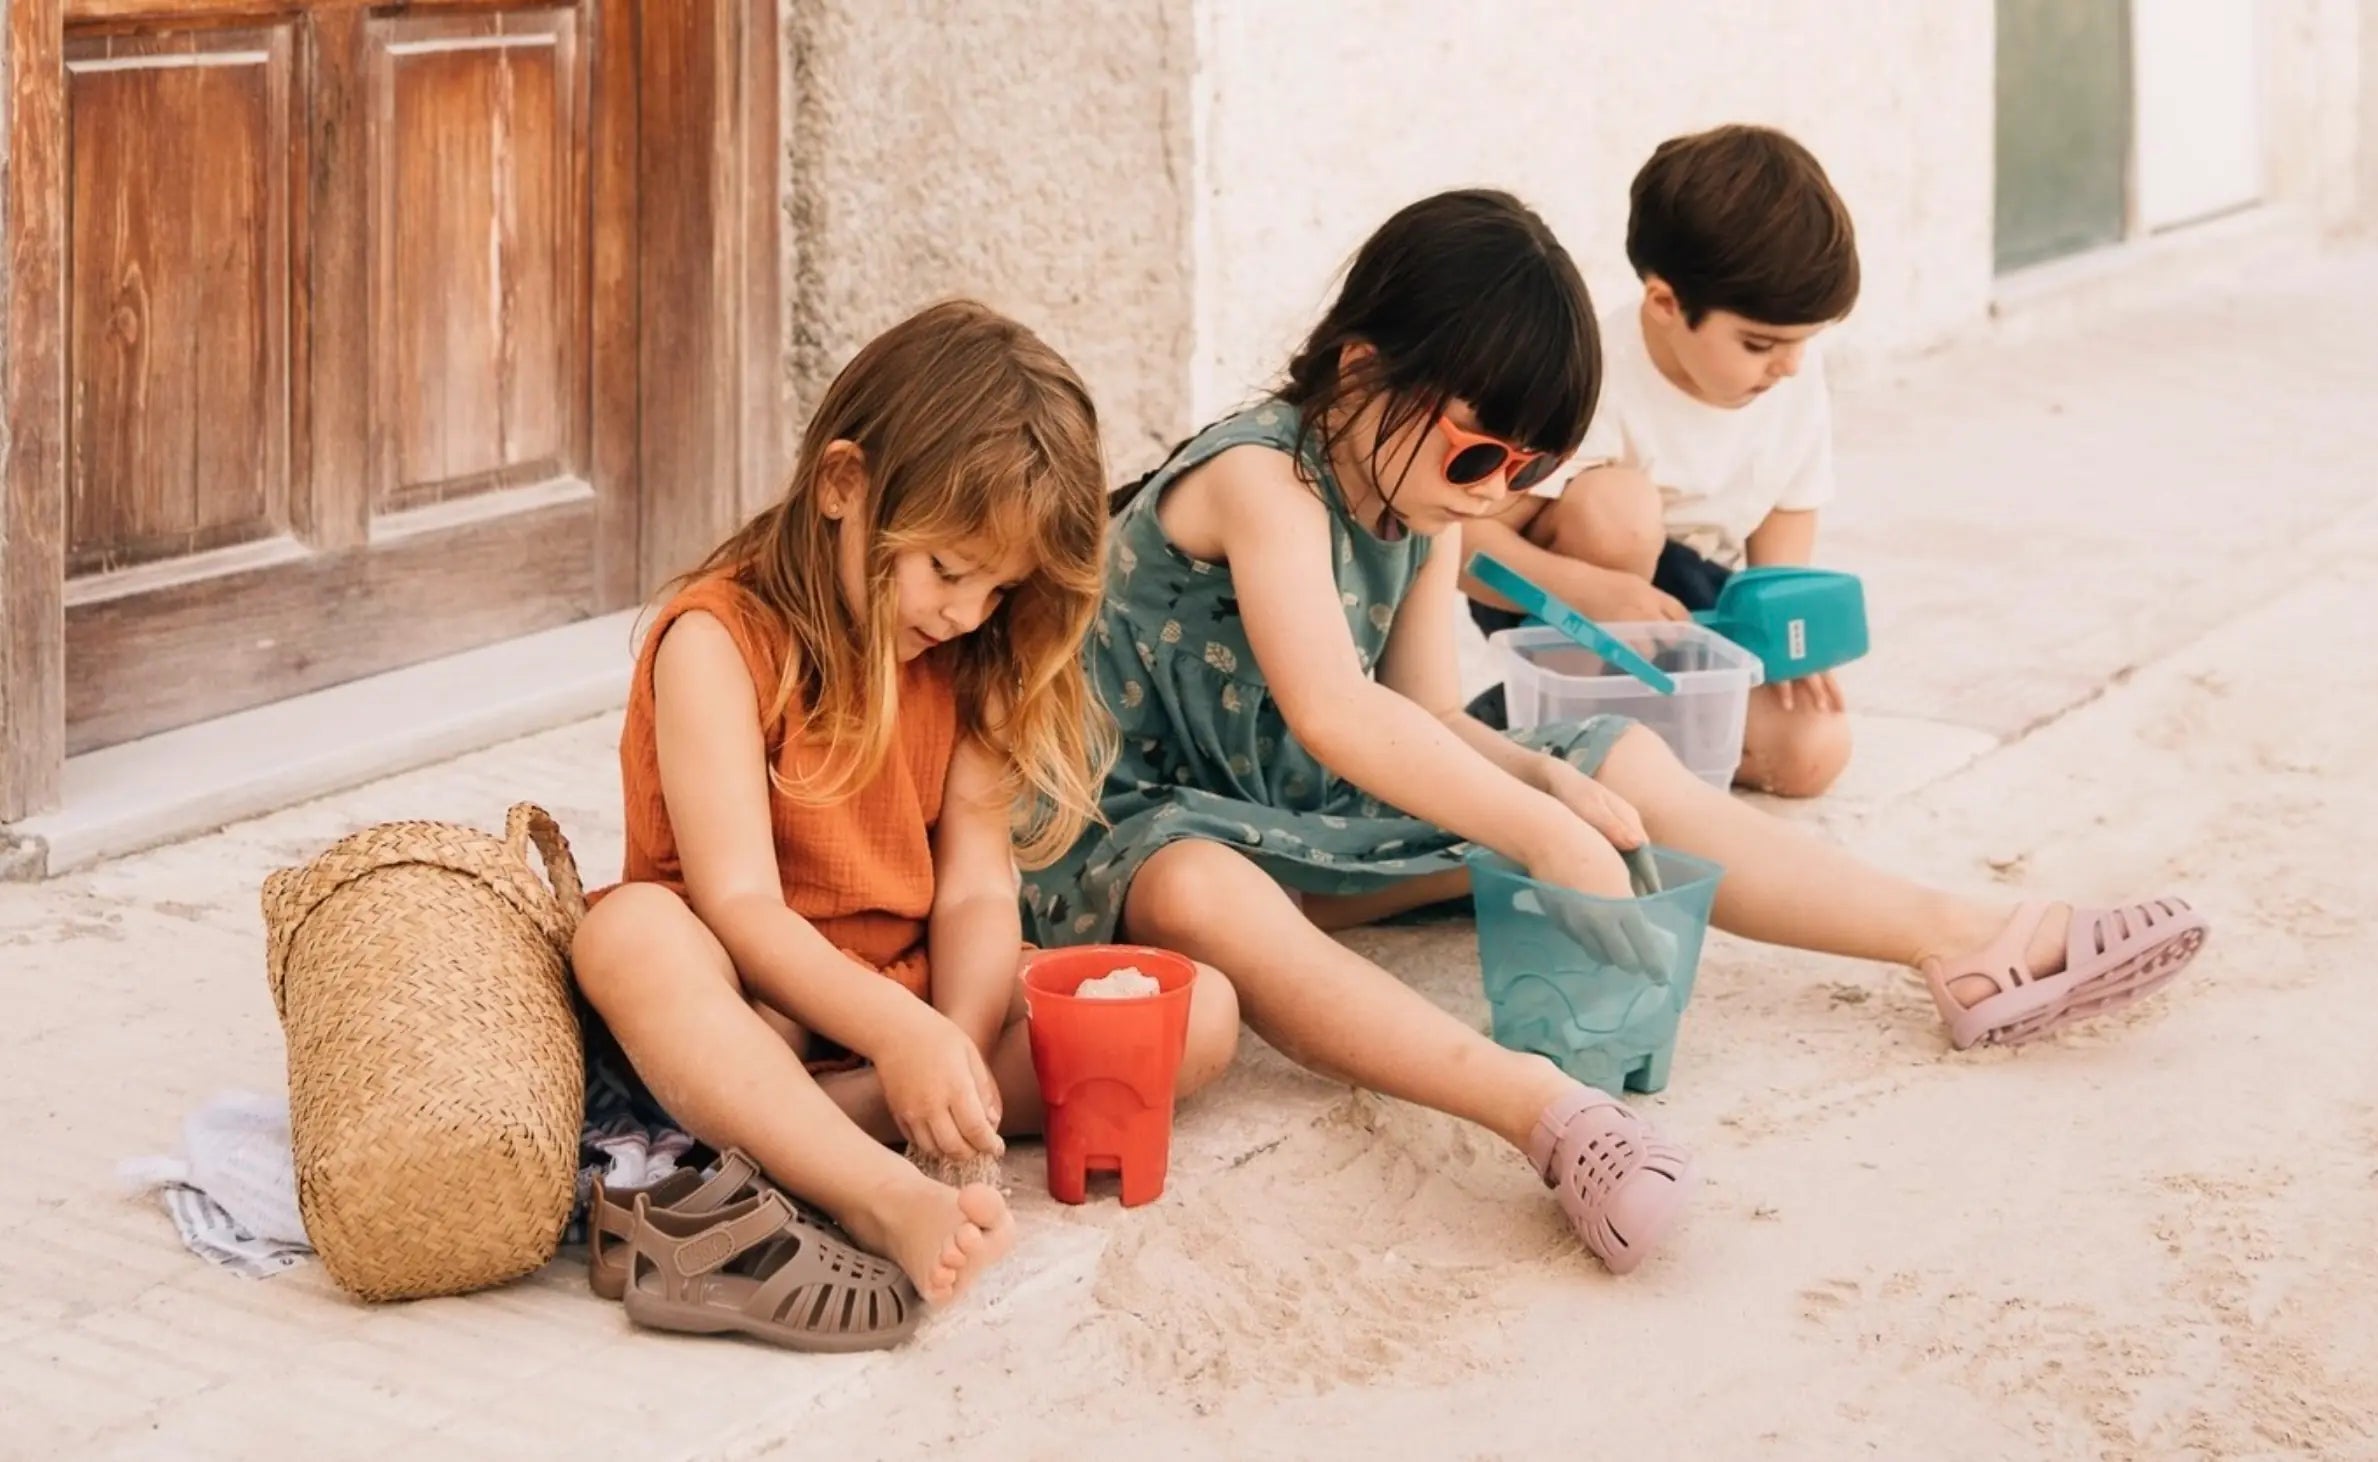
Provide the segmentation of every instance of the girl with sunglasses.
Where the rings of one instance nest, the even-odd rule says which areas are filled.
[[[1593,309],[1573,262],[1537,215],[1501,192],[1460,191],[1410,204],[1360,248],[1337,299],[1294,358],[1275,395],[1205,429],[1115,499],[1104,606],[1085,651],[1094,686],[1119,723],[1120,756],[1102,786],[1102,821],[1024,885],[1027,934],[1043,946],[1124,940],[1176,948],[1226,973],[1254,1030],[1300,1065],[1482,1124],[1524,1152],[1587,1248],[1616,1272],[1631,1269],[1660,1241],[1688,1192],[1688,1158],[1610,1095],[1578,1084],[1543,1058],[1499,1047],[1328,934],[1466,894],[1462,853],[1474,842],[1513,858],[1539,880],[1624,898],[1630,879],[1621,853],[1656,839],[1725,866],[1715,921],[1751,938],[1925,968],[1956,1045],[2027,1037],[2160,984],[2203,939],[2203,921],[2175,902],[2093,915],[2041,904],[2016,909],[1959,899],[1880,873],[1699,781],[1653,736],[1614,716],[1505,736],[1461,711],[1455,640],[1461,524],[1494,512],[1577,448],[1595,406],[1601,359]]]

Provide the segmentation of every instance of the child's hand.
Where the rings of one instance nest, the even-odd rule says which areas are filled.
[[[1600,601],[1594,607],[1598,617],[1609,622],[1682,622],[1691,619],[1691,613],[1679,599],[1630,574],[1614,573],[1608,586],[1597,596]]]
[[[1602,837],[1614,849],[1630,850],[1645,845],[1648,836],[1638,812],[1625,800],[1565,762],[1548,758],[1551,764],[1547,774],[1546,790]]]
[[[1592,959],[1611,968],[1640,974],[1661,985],[1674,983],[1681,945],[1677,937],[1653,922],[1634,901],[1604,902],[1549,892],[1541,897],[1550,922]]]
[[[1784,710],[1791,711],[1798,704],[1816,710],[1839,712],[1846,710],[1846,702],[1830,670],[1796,680],[1779,682],[1777,687],[1779,703]]]
[[[1632,901],[1637,894],[1628,865],[1618,850],[1644,848],[1649,840],[1638,813],[1623,799],[1565,763],[1555,763],[1549,790],[1578,817],[1584,837],[1556,847],[1550,854],[1531,861],[1529,872],[1538,881],[1577,890],[1614,903],[1548,898],[1546,912],[1554,924],[1592,958],[1615,968],[1637,972],[1663,984],[1671,981],[1677,948],[1675,939],[1649,922]]]
[[[886,1101],[903,1136],[914,1148],[954,1159],[978,1153],[996,1156],[1005,1151],[996,1127],[1000,1116],[998,1089],[978,1048],[953,1021],[920,1002],[913,1023],[873,1056]]]
[[[1624,899],[1631,895],[1631,882],[1625,864],[1609,840],[1586,823],[1573,823],[1574,834],[1525,862],[1529,876],[1539,882],[1577,890],[1603,898]]]

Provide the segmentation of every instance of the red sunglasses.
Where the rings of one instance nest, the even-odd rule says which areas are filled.
[[[1545,479],[1559,463],[1552,454],[1521,449],[1495,438],[1458,427],[1446,415],[1440,414],[1435,423],[1450,443],[1442,471],[1447,481],[1457,486],[1475,486],[1498,472],[1506,475],[1508,491],[1524,491]]]

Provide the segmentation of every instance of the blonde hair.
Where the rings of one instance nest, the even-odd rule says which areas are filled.
[[[687,578],[728,574],[784,626],[790,646],[764,722],[775,727],[798,701],[802,723],[786,730],[826,746],[825,766],[799,786],[777,781],[778,792],[807,807],[839,802],[877,775],[894,743],[899,673],[894,568],[896,554],[981,539],[1030,552],[1036,567],[976,630],[937,652],[954,655],[961,732],[980,738],[1006,759],[1019,861],[1040,868],[1065,853],[1097,810],[1097,789],[1114,751],[1114,722],[1091,695],[1079,651],[1098,611],[1103,583],[1106,480],[1094,405],[1073,368],[1031,331],[979,303],[957,299],[930,306],[869,342],[836,376],[810,420],[783,501],[752,518]],[[866,530],[866,603],[855,613],[838,585],[837,530],[819,504],[821,462],[837,440],[855,444],[864,455],[867,499],[853,520]]]

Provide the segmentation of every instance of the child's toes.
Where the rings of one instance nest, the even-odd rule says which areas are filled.
[[[960,1211],[969,1222],[986,1233],[993,1233],[1012,1222],[1012,1215],[1005,1200],[996,1189],[986,1184],[973,1184],[960,1189],[958,1195]]]
[[[929,1284],[920,1288],[930,1302],[937,1304],[944,1303],[953,1298],[956,1292],[959,1273],[957,1266],[949,1263],[946,1258],[931,1272]]]

